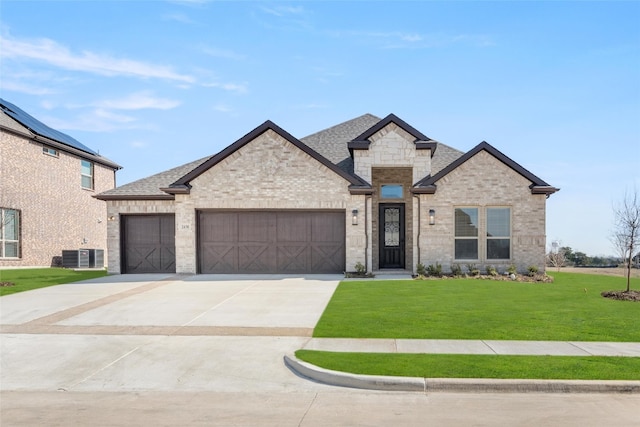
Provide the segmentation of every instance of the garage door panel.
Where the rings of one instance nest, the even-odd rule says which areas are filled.
[[[201,255],[200,259],[207,263],[201,267],[205,271],[212,273],[222,273],[238,269],[238,246],[228,244],[230,243],[214,244],[206,244],[201,246],[202,257]]]
[[[230,221],[218,212],[200,211],[199,217],[199,272],[207,273],[335,273],[344,271],[345,246],[345,217],[343,212],[327,212],[277,211],[258,212],[240,211],[221,213],[237,217],[237,235],[234,242],[229,241],[228,232],[215,231],[219,228],[229,227]],[[210,250],[213,246],[233,248],[238,252],[228,252]],[[218,235],[228,236],[225,242],[215,241]],[[229,259],[231,253],[237,253],[237,263]],[[314,249],[317,244],[322,245],[322,249]]]
[[[123,273],[162,273],[175,272],[176,267],[175,260],[175,217],[171,215],[124,215],[122,233],[123,239],[122,246],[123,250],[122,269]]]

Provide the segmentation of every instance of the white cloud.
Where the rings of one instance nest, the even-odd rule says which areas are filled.
[[[97,107],[107,109],[128,110],[155,109],[166,110],[175,108],[180,105],[180,102],[175,100],[154,97],[150,92],[137,92],[123,98],[102,100],[93,104]]]
[[[208,87],[217,88],[229,91],[240,93],[247,93],[248,89],[246,84],[226,83],[214,82],[209,83],[205,83],[201,86]]]
[[[299,15],[305,12],[304,8],[301,6],[292,7],[294,6],[284,6],[266,7],[264,6],[260,8],[264,12],[278,17],[282,17],[288,15]]]
[[[167,14],[163,15],[163,19],[169,21],[174,21],[185,24],[193,24],[194,22],[193,20],[186,15],[182,13],[169,13],[171,14]]]
[[[70,70],[109,76],[127,76],[143,78],[154,78],[191,83],[195,83],[195,78],[189,75],[177,73],[169,66],[154,64],[123,58],[117,58],[107,55],[86,51],[75,53],[68,48],[50,39],[45,38],[34,40],[22,40],[6,37],[0,37],[1,48],[0,58],[27,59],[41,61],[60,68]]]
[[[33,95],[49,95],[55,93],[55,91],[47,87],[39,86],[31,84],[21,82],[5,78],[2,78],[2,90],[23,93]]]
[[[229,59],[236,60],[242,60],[246,59],[246,55],[240,54],[230,50],[213,47],[205,46],[206,45],[201,45],[197,47],[199,51],[209,56]]]

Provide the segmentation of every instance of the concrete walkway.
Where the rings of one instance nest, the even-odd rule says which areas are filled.
[[[417,353],[440,354],[473,354],[496,355],[539,355],[562,356],[605,356],[640,357],[640,343],[628,342],[576,342],[554,341],[512,341],[490,340],[434,340],[412,339],[357,339],[335,338],[312,338],[305,344],[304,349],[338,352],[379,353]]]

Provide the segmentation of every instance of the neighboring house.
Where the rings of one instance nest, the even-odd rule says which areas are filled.
[[[269,120],[217,154],[102,193],[95,197],[107,201],[109,221],[108,249],[110,273],[163,272],[194,273],[337,273],[354,270],[359,262],[369,271],[394,270],[416,272],[416,266],[440,263],[447,272],[452,264],[484,266],[491,265],[503,271],[513,264],[522,272],[532,265],[545,270],[545,199],[558,190],[528,171],[484,141],[466,154],[433,140],[392,114],[383,119],[367,114],[298,140]]]
[[[69,136],[45,125],[16,106],[0,98],[0,213],[0,267],[50,266],[59,264],[63,250],[76,250],[81,248],[106,250],[107,240],[107,220],[105,203],[91,196],[115,187],[115,173],[120,167]]]

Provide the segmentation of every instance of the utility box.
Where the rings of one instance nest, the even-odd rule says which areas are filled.
[[[68,268],[89,268],[89,249],[79,249],[77,250],[62,250],[62,263],[63,267]]]
[[[89,249],[89,267],[92,268],[103,268],[104,266],[104,250],[100,249]]]

